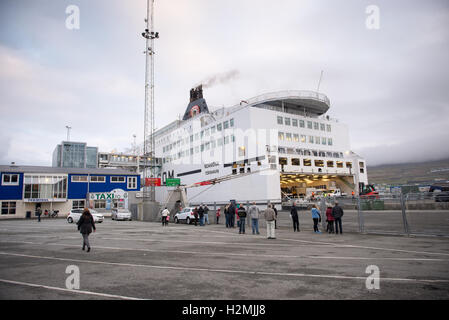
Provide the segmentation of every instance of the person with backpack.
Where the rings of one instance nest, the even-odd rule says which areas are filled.
[[[91,252],[91,249],[88,237],[89,237],[90,233],[92,233],[92,229],[95,233],[96,229],[94,219],[88,208],[85,208],[82,215],[77,223],[78,230],[79,230],[83,237],[83,243],[82,250],[84,251],[86,246],[88,247],[87,252]]]
[[[327,232],[330,233],[334,233],[334,222],[335,218],[332,215],[332,207],[330,203],[328,204],[327,205],[326,213],[327,223]]]
[[[239,227],[239,234],[245,234],[245,226],[247,214],[246,210],[242,204],[241,203],[239,207],[237,212],[239,219],[240,222]]]
[[[314,232],[317,233],[322,233],[319,231],[318,224],[320,221],[321,223],[321,219],[320,210],[319,210],[317,205],[315,204],[314,204],[312,209],[311,210],[313,220],[314,224]]]
[[[342,218],[344,214],[344,212],[342,208],[339,205],[338,201],[335,201],[335,205],[333,209],[332,207],[332,216],[334,217],[335,221],[335,233],[338,234],[340,229],[340,234],[342,234],[343,233],[342,228]]]
[[[293,205],[291,209],[291,213],[290,214],[293,222],[293,226],[294,232],[300,232],[299,227],[299,218],[297,209],[295,205],[295,203],[293,203]]]

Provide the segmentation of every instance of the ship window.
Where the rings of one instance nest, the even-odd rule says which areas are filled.
[[[304,155],[309,156],[311,156],[311,154],[310,150],[306,149],[304,151]]]
[[[217,124],[217,131],[222,131],[222,124],[220,123],[221,124]]]
[[[200,133],[201,139],[204,135],[204,131],[201,131]]]
[[[192,134],[190,137],[190,142],[193,142],[194,138],[193,140],[194,136]]]
[[[268,162],[271,164],[276,163],[276,156],[271,156],[268,158]]]
[[[284,140],[284,133],[282,132],[278,132],[278,139],[280,140]]]
[[[215,140],[212,140],[211,143],[211,147],[212,149],[216,147],[216,143]]]
[[[233,169],[232,172],[233,175],[237,174],[237,169]]]
[[[209,150],[210,148],[210,142],[207,142],[205,145],[205,150]]]
[[[205,130],[205,136],[209,136],[210,134],[210,129],[209,128]]]
[[[292,134],[290,133],[286,133],[286,140],[288,141],[292,141]]]
[[[195,149],[195,153],[199,153],[199,146],[196,146]]]
[[[319,156],[321,157],[325,157],[326,155],[324,151],[319,151]]]
[[[335,162],[337,163],[337,168],[343,168],[343,163],[344,162],[340,161]]]
[[[279,160],[279,164],[282,165],[287,165],[287,158],[280,157]]]
[[[300,166],[300,159],[296,158],[292,158],[291,161],[292,165],[296,166]]]
[[[321,140],[322,140],[322,144],[325,145],[326,145],[326,140],[328,140],[324,137],[322,137]]]
[[[303,128],[305,127],[305,121],[303,120],[299,120],[299,125],[302,129]]]
[[[318,152],[316,150],[312,150],[313,156],[317,157],[318,156]]]
[[[284,119],[285,125],[286,125],[290,126],[290,122],[291,124],[290,119],[291,118],[286,118]]]
[[[332,138],[328,138],[328,145],[332,146],[333,144]]]
[[[350,162],[346,162],[346,167],[348,168],[352,168],[352,163]]]
[[[309,143],[312,143],[310,144],[314,143],[314,137],[313,136],[309,136]]]
[[[324,161],[322,160],[315,160],[315,166],[318,167],[324,167]]]
[[[229,121],[230,125],[230,127],[234,127],[234,119],[230,119]]]
[[[364,173],[364,168],[360,168],[360,173]]]
[[[331,125],[327,124],[326,126],[327,128],[327,132],[331,132]]]
[[[196,142],[199,138],[199,134],[197,132],[195,135],[195,140]]]
[[[285,154],[286,152],[285,148],[279,147],[278,149],[278,153],[280,153]]]
[[[311,162],[312,163],[310,159],[303,159],[303,165],[306,166],[311,166]]]
[[[226,136],[224,139],[224,144],[228,144],[229,142],[229,136]]]
[[[213,126],[209,129],[211,129],[211,134],[214,134],[216,132],[216,128],[217,127]]]
[[[308,129],[312,129],[313,128],[312,123],[312,121],[307,121],[307,127]]]
[[[314,128],[315,130],[319,130],[319,126],[318,122],[314,122],[313,125],[314,123]]]
[[[284,124],[283,123],[283,117],[279,116],[277,118],[277,123],[280,125]]]
[[[296,142],[299,142],[299,134],[294,134],[293,136],[293,140]]]
[[[227,121],[223,122],[223,127],[224,129],[228,129],[229,127],[229,123],[230,122]]]
[[[240,168],[239,171],[241,173],[245,173],[245,168]]]
[[[359,162],[359,164],[360,168],[364,168],[364,162]]]
[[[327,161],[327,167],[334,167],[334,161]]]
[[[217,144],[218,146],[222,146],[223,144],[223,140],[224,139],[221,138],[217,139]]]
[[[297,127],[298,127],[298,120],[296,119],[292,119],[292,126]]]
[[[301,137],[300,141],[303,143],[307,142],[306,141],[306,136],[305,135],[301,135]]]
[[[247,168],[247,173],[251,173],[251,168]]]
[[[201,152],[205,151],[204,150],[204,144],[201,144]]]
[[[316,138],[315,142],[316,144],[320,144],[320,137],[314,137]]]
[[[325,124],[320,123],[322,124],[320,124],[320,129],[321,131],[325,131]]]

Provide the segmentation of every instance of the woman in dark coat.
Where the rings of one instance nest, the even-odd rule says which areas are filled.
[[[85,250],[86,245],[88,249],[87,252],[90,252],[91,249],[88,238],[90,233],[92,233],[92,228],[95,233],[96,229],[94,219],[90,212],[87,208],[85,208],[82,215],[77,223],[78,227],[78,229],[82,235],[83,237],[83,243],[82,250]]]

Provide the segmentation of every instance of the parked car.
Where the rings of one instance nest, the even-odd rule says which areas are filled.
[[[83,209],[71,209],[69,213],[67,219],[68,223],[77,223],[81,216],[83,212]],[[102,223],[104,220],[104,215],[92,209],[89,209],[89,210],[93,217],[95,223]]]
[[[174,221],[175,223],[179,223],[180,221],[184,221],[188,224],[190,224],[196,220],[194,220],[195,218],[193,212],[194,208],[192,207],[188,207],[175,214]]]
[[[449,202],[449,192],[443,191],[435,194],[435,201],[438,202]]]
[[[111,218],[113,220],[127,220],[131,221],[132,220],[131,213],[128,209],[119,208],[117,209],[112,209]]]

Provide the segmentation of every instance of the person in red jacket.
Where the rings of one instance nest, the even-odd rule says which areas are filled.
[[[327,204],[326,214],[327,220],[327,232],[330,233],[334,233],[334,223],[335,219],[332,215],[332,208],[331,204]]]

